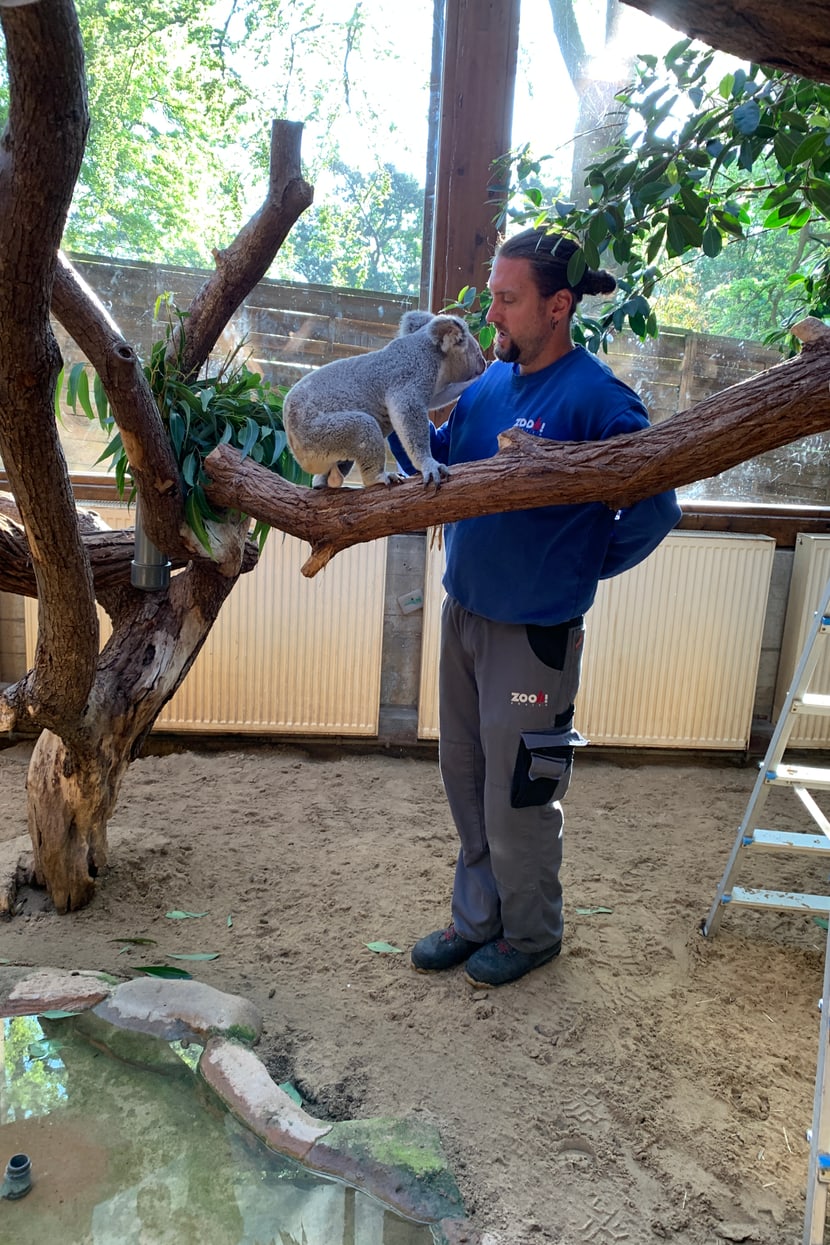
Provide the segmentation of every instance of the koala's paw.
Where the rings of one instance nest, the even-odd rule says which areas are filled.
[[[424,485],[434,484],[436,487],[440,486],[442,480],[447,478],[450,473],[449,468],[433,459],[425,459],[421,469]]]
[[[403,475],[396,472],[381,471],[374,479],[363,483],[374,484],[381,484],[388,487],[402,482],[407,478]]]

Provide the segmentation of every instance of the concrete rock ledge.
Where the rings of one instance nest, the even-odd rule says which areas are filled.
[[[121,982],[96,972],[0,965],[0,1018],[60,1012],[76,1013],[78,1031],[107,1046],[115,1056],[157,1067],[178,1058],[164,1046],[154,1052],[157,1039],[204,1046],[198,1065],[199,1074],[238,1120],[272,1149],[318,1173],[346,1181],[402,1215],[430,1225],[437,1245],[499,1245],[496,1236],[478,1232],[466,1218],[460,1193],[446,1163],[437,1130],[421,1122],[378,1118],[329,1123],[313,1119],[274,1082],[251,1047],[262,1033],[262,1017],[250,1001],[193,981],[139,977]]]

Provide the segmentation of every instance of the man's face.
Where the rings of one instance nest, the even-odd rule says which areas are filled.
[[[552,337],[551,321],[556,301],[562,301],[557,294],[542,299],[537,289],[529,262],[525,259],[503,258],[497,256],[492,269],[488,287],[492,295],[492,302],[485,319],[498,330],[493,349],[497,359],[510,363],[518,363],[523,372],[538,370],[549,362]]]

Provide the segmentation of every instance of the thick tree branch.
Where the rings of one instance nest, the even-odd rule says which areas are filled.
[[[85,354],[102,380],[119,428],[142,503],[142,520],[150,540],[170,558],[203,557],[204,552],[184,522],[180,474],[154,399],[135,353],[93,292],[61,254],[55,278],[52,309],[56,317]],[[265,202],[226,250],[215,252],[217,269],[195,297],[189,309],[184,344],[176,336],[168,357],[182,376],[196,376],[233,313],[268,270],[278,250],[298,216],[312,202],[313,190],[300,176],[300,148],[303,126],[297,122],[275,121],[272,132],[270,180]],[[215,533],[214,554],[219,564],[229,567],[233,559],[233,550],[224,551],[221,531]]]
[[[61,253],[58,258],[52,297],[52,312],[83,352],[102,381],[121,435],[139,495],[143,501],[142,512],[148,537],[170,557],[186,555],[191,549],[180,536],[185,522],[180,475],[171,443],[162,422],[156,402],[136,354],[94,292],[74,269],[66,256]]]
[[[830,30],[826,4],[818,0],[804,0],[796,5],[785,5],[776,0],[738,0],[726,6],[719,0],[622,0],[626,4],[660,19],[673,28],[705,43],[745,59],[823,82],[830,82]]]
[[[74,502],[54,419],[53,392],[61,360],[49,319],[56,256],[83,153],[88,123],[82,44],[73,0],[52,0],[17,8],[0,8],[9,72],[9,118],[0,149],[0,351],[4,364],[0,378],[0,450],[25,526],[40,598],[39,636],[35,665],[27,681],[31,717],[44,725],[57,724],[81,711],[91,686],[97,654],[97,625],[90,568],[74,518]],[[55,663],[53,654],[73,650],[73,663]]]
[[[85,549],[91,565],[96,595],[106,609],[106,593],[111,590],[129,588],[131,581],[131,565],[135,550],[134,530],[130,529],[113,530],[91,520],[91,515],[79,511],[77,516]],[[0,591],[33,598],[37,598],[37,584],[31,558],[23,529],[8,503],[6,495],[0,494]],[[256,566],[258,559],[257,545],[252,539],[245,543],[240,573],[247,573]],[[190,559],[187,555],[171,559],[173,570],[182,569]]]
[[[313,202],[313,188],[302,178],[300,154],[303,124],[280,120],[273,123],[272,130],[269,186],[264,203],[227,249],[214,251],[216,271],[193,299],[189,311],[183,348],[178,338],[174,338],[171,351],[184,378],[197,375],[230,318],[256,283],[263,278],[284,240],[300,215]]]
[[[601,501],[616,509],[668,489],[721,473],[740,462],[804,436],[830,429],[830,329],[811,318],[796,328],[805,345],[801,355],[722,392],[649,429],[599,442],[558,443],[511,430],[500,437],[500,452],[490,460],[456,467],[438,491],[426,491],[419,477],[390,488],[379,486],[366,490],[310,490],[290,485],[225,445],[214,450],[205,463],[213,481],[207,492],[217,504],[238,506],[249,514],[310,543],[313,550],[302,572],[312,577],[338,552],[357,543],[477,515],[550,505]]]

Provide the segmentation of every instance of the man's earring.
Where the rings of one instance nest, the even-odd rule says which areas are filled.
[[[555,331],[558,325],[559,321],[556,317],[552,317],[550,323],[550,327],[551,331]]]

